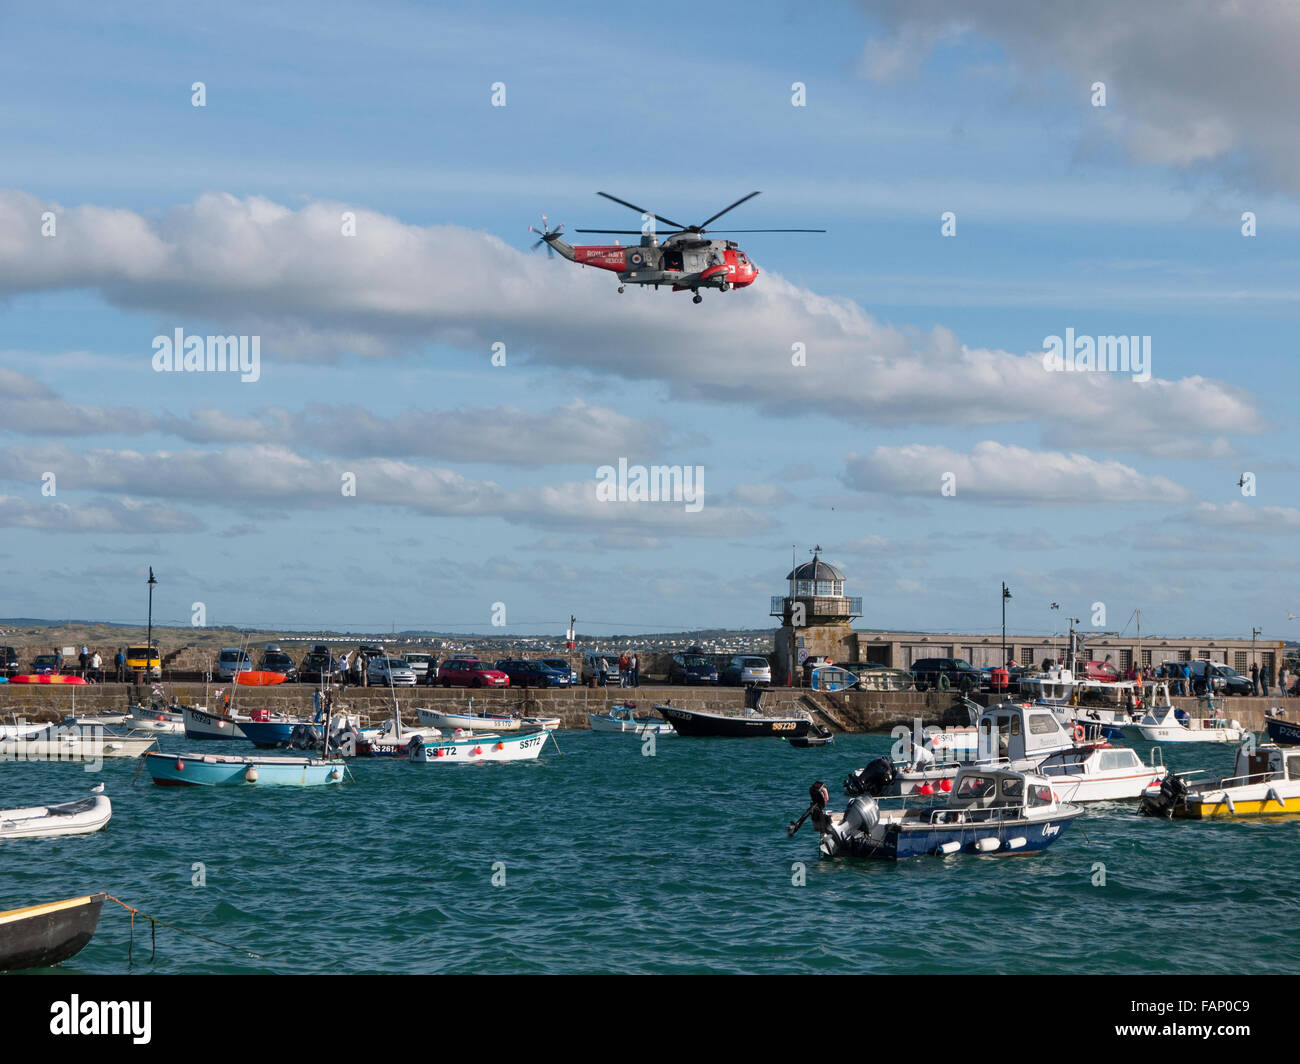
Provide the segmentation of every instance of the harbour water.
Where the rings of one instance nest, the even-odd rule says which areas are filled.
[[[1300,820],[1223,823],[1159,822],[1140,817],[1135,803],[1094,806],[1044,853],[1025,857],[966,857],[891,863],[818,860],[810,824],[789,840],[784,826],[806,808],[808,784],[825,779],[839,810],[842,778],[891,746],[887,735],[844,735],[828,748],[799,750],[775,740],[660,739],[652,757],[634,737],[563,731],[539,762],[447,767],[378,760],[353,761],[354,783],[310,789],[159,788],[126,760],[89,775],[78,764],[0,764],[0,808],[77,798],[102,779],[114,804],[114,820],[94,836],[0,842],[0,909],[103,890],[166,922],[261,956],[260,960],[160,927],[151,964],[148,923],[136,920],[133,966],[127,967],[129,920],[123,909],[106,904],[95,940],[63,970],[88,973],[767,972],[800,973],[1277,973],[1300,967],[1300,943],[1286,933],[1300,893]],[[1231,748],[1164,748],[1170,767],[1230,771]],[[247,752],[246,744],[209,743],[212,752]],[[166,751],[193,749],[184,739],[165,737]]]

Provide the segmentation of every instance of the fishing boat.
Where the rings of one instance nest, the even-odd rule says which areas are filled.
[[[543,731],[509,734],[471,734],[467,736],[425,741],[418,736],[413,737],[408,746],[408,759],[414,763],[476,763],[494,761],[519,761],[536,759],[540,754],[550,733]]]
[[[499,732],[520,730],[522,722],[520,718],[503,715],[464,713],[445,713],[440,711],[427,709],[417,709],[417,719],[421,725],[448,731],[459,729],[471,731],[488,731]]]
[[[1287,720],[1279,716],[1267,716],[1266,724],[1269,741],[1279,745],[1300,745],[1300,723]]]
[[[1129,800],[1140,799],[1150,787],[1159,787],[1167,773],[1159,748],[1152,749],[1150,765],[1145,765],[1134,749],[1101,744],[1051,754],[1037,765],[1036,771],[1052,781],[1053,789],[1058,800],[1075,804],[1090,802]]]
[[[156,745],[156,737],[120,735],[98,726],[78,726],[48,725],[39,732],[20,738],[0,740],[0,760],[35,761],[95,761],[105,758],[136,758]]]
[[[144,763],[155,784],[166,786],[213,786],[236,785],[265,786],[317,786],[343,782],[346,770],[340,759],[282,756],[254,756],[195,754],[175,754],[155,752],[145,755]]]
[[[852,798],[843,814],[826,813],[827,790],[818,783],[811,789],[813,822],[820,835],[819,851],[823,857],[853,856],[893,860],[930,855],[982,854],[1005,855],[1033,853],[1048,847],[1083,810],[1077,805],[1059,802],[1047,777],[1031,772],[970,767],[961,769],[946,800],[940,804],[882,809],[876,799],[865,795]]]
[[[1123,731],[1126,738],[1165,743],[1236,743],[1242,740],[1244,732],[1238,721],[1215,717],[1205,718],[1188,718],[1185,722],[1178,717],[1178,710],[1171,704],[1151,706],[1138,722],[1124,726]]]
[[[129,724],[135,730],[180,735],[184,734],[184,722],[180,705],[174,703],[169,706],[163,700],[161,691],[155,687],[150,705],[138,704],[132,706],[129,713]]]
[[[669,705],[655,705],[655,709],[669,722],[679,735],[690,737],[733,737],[737,738],[772,737],[797,738],[807,735],[812,725],[812,718],[806,714],[788,717],[764,716],[757,708],[749,707],[741,713],[730,713],[683,709]]]
[[[201,707],[182,707],[181,712],[184,734],[188,740],[226,740],[247,738],[240,725],[251,718],[228,714],[212,713]]]
[[[0,972],[52,967],[76,955],[90,942],[96,930],[100,911],[107,895],[97,894],[0,912]]]
[[[1143,797],[1142,812],[1153,817],[1192,819],[1263,817],[1300,814],[1300,751],[1292,752],[1271,743],[1260,744],[1252,753],[1248,742],[1237,750],[1233,777],[1188,782],[1195,773],[1168,774],[1157,789],[1150,790]]]
[[[90,797],[67,802],[26,808],[0,809],[0,840],[20,838],[47,837],[92,833],[102,829],[112,817],[112,804],[104,792],[104,787],[101,782],[93,789]]]
[[[649,734],[660,735],[676,735],[677,733],[671,724],[662,718],[654,717],[636,717],[636,704],[610,705],[604,714],[588,713],[589,726],[593,732]]]
[[[540,729],[546,731],[554,731],[559,729],[562,723],[561,718],[553,717],[524,716],[519,718],[521,730],[527,730]]]

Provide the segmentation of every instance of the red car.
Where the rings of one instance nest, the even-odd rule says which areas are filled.
[[[1076,671],[1076,677],[1082,679],[1105,682],[1117,682],[1120,678],[1119,672],[1114,665],[1108,662],[1089,661],[1078,662],[1079,667]]]
[[[480,688],[485,687],[507,687],[510,683],[508,675],[479,660],[458,659],[445,661],[438,669],[438,681],[445,687],[459,686]]]

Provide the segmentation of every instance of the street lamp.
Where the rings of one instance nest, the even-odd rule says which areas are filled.
[[[148,633],[146,643],[146,673],[151,675],[152,643],[152,595],[153,589],[157,582],[150,565],[148,584]]]
[[[1012,595],[1004,581],[1001,585],[1002,611],[1002,655],[1001,666],[1005,667],[1007,663],[1006,644],[1006,601],[1012,598]]]

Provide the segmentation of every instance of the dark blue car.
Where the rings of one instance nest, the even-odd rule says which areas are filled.
[[[542,688],[571,686],[572,682],[571,674],[567,670],[562,671],[537,660],[505,659],[496,662],[495,668],[509,676],[511,687],[535,687]]]
[[[689,653],[675,655],[670,662],[667,681],[671,684],[702,685],[717,685],[719,681],[718,670],[713,660],[708,655]]]

